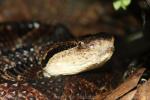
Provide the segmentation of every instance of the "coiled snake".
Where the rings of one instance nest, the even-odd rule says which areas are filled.
[[[83,88],[81,92],[88,93],[88,97],[96,94],[98,90],[96,86],[90,83],[86,80],[76,76],[76,74],[83,72],[100,67],[107,61],[111,58],[114,50],[114,38],[110,34],[104,33],[99,33],[82,37],[76,38],[70,34],[69,30],[64,26],[60,24],[52,26],[54,25],[43,24],[39,22],[34,21],[32,22],[12,22],[4,23],[0,24],[0,76],[1,74],[0,97],[1,99],[8,98],[33,98],[43,100],[50,98],[68,98],[69,94],[68,93],[69,89],[64,87],[71,87],[76,90],[73,91],[80,91],[75,89],[72,85],[76,85],[77,87]],[[73,96],[70,98],[83,97],[87,95],[77,92],[76,96]],[[15,92],[12,96],[10,92],[8,92],[12,87]],[[79,81],[79,83],[74,82],[76,83],[68,82],[75,79]],[[87,84],[87,87],[82,87],[84,83]],[[24,89],[27,93],[23,95],[23,91]],[[88,90],[88,88],[93,88],[93,90]],[[72,75],[67,77],[63,75]],[[33,95],[29,95],[31,91]],[[21,94],[18,96],[19,92]],[[4,88],[6,89],[4,92]],[[89,93],[86,91],[90,91]]]

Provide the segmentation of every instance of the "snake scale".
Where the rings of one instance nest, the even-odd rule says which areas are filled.
[[[87,80],[86,76],[90,75],[91,79],[95,77],[94,81],[98,80],[95,75],[96,74],[86,73],[86,71],[93,69],[103,65],[107,60],[109,60],[113,53],[114,49],[114,39],[111,35],[106,33],[102,33],[79,37],[80,38],[75,38],[65,26],[61,24],[53,25],[45,24],[35,21],[24,21],[22,22],[6,22],[0,24],[0,84],[0,99],[5,99],[32,100],[65,99],[80,99],[91,98],[99,92],[99,89],[96,84]],[[85,72],[85,76],[80,73]]]

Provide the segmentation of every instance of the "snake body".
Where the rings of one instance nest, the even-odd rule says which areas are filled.
[[[85,94],[92,86],[94,90],[90,90],[89,94],[96,93],[97,89],[96,86],[81,78],[77,76],[67,78],[60,75],[68,75],[77,74],[81,72],[93,69],[103,65],[107,60],[109,60],[113,53],[114,49],[114,39],[111,35],[106,33],[102,33],[94,34],[77,38],[73,37],[69,32],[68,29],[61,25],[51,26],[53,25],[47,25],[35,22],[31,23],[19,24],[16,29],[20,29],[19,31],[14,28],[15,25],[9,23],[5,24],[1,24],[1,28],[0,33],[1,37],[0,46],[0,78],[4,80],[0,86],[1,88],[5,82],[9,81],[16,82],[28,82],[32,87],[37,89],[42,92],[46,91],[46,95],[55,94],[63,95],[62,98],[66,98],[66,95],[70,89],[75,88],[70,84],[75,84],[84,89],[83,83],[90,87],[85,88]],[[68,72],[64,74],[65,71],[60,71],[69,68],[68,63],[72,61],[75,63],[71,63],[70,67],[74,67],[74,69],[78,68],[75,73],[71,70]],[[55,86],[55,80],[59,79],[60,76],[63,82],[56,86],[56,88],[51,88]],[[62,94],[58,93],[53,89],[59,89],[58,87],[59,85],[63,87],[59,88],[62,92],[65,88],[66,93]],[[80,83],[68,83],[69,81],[74,79],[78,79]],[[44,78],[47,77],[47,73],[50,74],[55,77],[49,78]],[[59,61],[61,65],[66,64],[63,66],[55,66],[54,64],[58,63]],[[80,69],[81,62],[84,62],[84,68]],[[42,79],[39,79],[39,75],[42,71]],[[27,29],[24,33],[23,25]],[[51,90],[44,90],[45,86],[48,88]],[[48,98],[56,97],[52,95]],[[54,93],[48,92],[54,90]],[[93,58],[89,59],[91,57],[96,57],[96,59]],[[19,32],[22,35],[18,35]],[[90,54],[89,51],[93,51]],[[78,65],[75,68],[74,65]],[[57,85],[60,82],[56,82]],[[57,69],[53,68],[57,67]],[[54,70],[55,72],[53,75]],[[75,57],[75,59],[72,58]],[[13,84],[19,84],[15,83]],[[18,83],[21,84],[23,83]],[[77,91],[79,90],[74,90]]]

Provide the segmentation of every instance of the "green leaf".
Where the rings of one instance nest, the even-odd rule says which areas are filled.
[[[121,2],[119,1],[116,1],[113,3],[113,7],[116,9],[114,10],[118,10],[121,6]]]
[[[113,2],[113,6],[115,10],[117,10],[121,9],[121,8],[125,10],[127,7],[131,2],[131,0],[117,0]]]
[[[131,0],[122,0],[122,3],[126,6],[128,6],[131,2]]]

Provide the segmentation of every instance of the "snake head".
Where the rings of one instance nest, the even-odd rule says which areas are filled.
[[[64,75],[71,75],[76,74],[93,69],[101,67],[110,59],[114,51],[114,38],[110,34],[104,33],[97,33],[97,34],[85,36],[80,38],[76,40],[76,43],[74,43],[74,46],[71,41],[69,45],[69,41],[67,44],[65,43],[61,46],[56,48],[59,49],[58,52],[53,53],[51,49],[46,57],[47,58],[48,58],[45,66],[43,69],[43,75],[47,77],[53,76]],[[64,47],[69,47],[64,49],[63,49]],[[72,46],[68,46],[71,45],[73,45]]]

